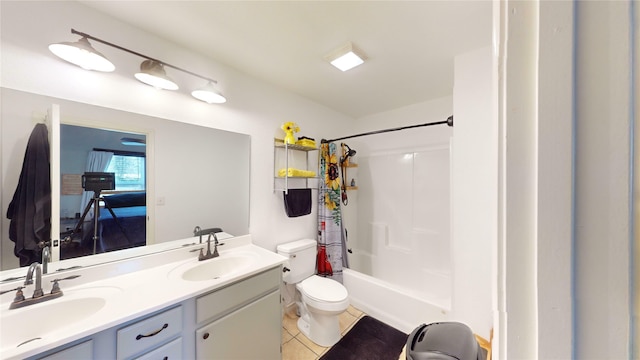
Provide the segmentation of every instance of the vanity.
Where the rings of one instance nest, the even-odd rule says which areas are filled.
[[[281,359],[281,319],[280,289],[284,257],[252,244],[250,234],[222,240],[218,250],[221,256],[201,261],[197,260],[200,248],[206,251],[206,239],[201,245],[198,238],[189,238],[171,242],[172,250],[80,268],[42,275],[42,287],[45,293],[51,290],[51,280],[81,275],[76,278],[59,281],[64,296],[49,301],[9,310],[15,291],[0,296],[0,356],[4,359],[207,359],[215,358],[234,359]],[[24,279],[1,283],[0,290],[9,290],[21,285]],[[25,297],[31,296],[33,284],[23,289]]]

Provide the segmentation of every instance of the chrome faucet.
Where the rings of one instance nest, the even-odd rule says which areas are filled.
[[[202,248],[200,251],[199,258],[198,256],[199,261],[200,261],[213,258],[220,256],[218,252],[217,247],[219,243],[216,234],[215,236],[215,232],[210,232],[207,241],[207,250],[206,254],[203,254]],[[211,245],[211,239],[212,235],[214,239],[214,251],[215,252],[211,253],[210,243]]]
[[[42,289],[42,271],[40,263],[35,262],[30,265],[28,269],[24,285],[29,285],[33,284],[33,276],[34,270],[36,275],[35,286],[34,292],[32,298],[36,298],[44,296]]]
[[[48,271],[48,264],[51,260],[51,254],[49,246],[45,246],[42,251],[42,273],[47,275]]]
[[[202,243],[202,235],[200,226],[196,226],[194,229],[194,236],[199,236],[199,243]]]
[[[24,282],[24,286],[20,286],[14,289],[3,291],[0,294],[12,291],[17,291],[16,295],[13,301],[10,305],[9,309],[14,309],[42,302],[60,297],[63,295],[58,283],[61,281],[75,279],[81,275],[72,275],[65,278],[57,279],[52,280],[53,285],[50,293],[44,294],[42,287],[42,269],[40,263],[35,262],[30,265]],[[28,298],[24,297],[22,290],[26,286],[34,283],[33,277],[35,271],[35,288],[32,297]]]

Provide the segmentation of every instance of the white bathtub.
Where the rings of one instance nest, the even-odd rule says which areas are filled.
[[[450,306],[445,300],[423,295],[412,294],[410,290],[406,290],[384,281],[350,269],[343,269],[343,282],[348,291],[351,304],[365,313],[408,334],[415,328],[423,323],[430,323],[440,321],[451,321]]]

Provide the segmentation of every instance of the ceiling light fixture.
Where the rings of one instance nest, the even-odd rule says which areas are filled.
[[[66,42],[51,44],[49,46],[50,51],[64,60],[88,70],[93,70],[105,72],[111,72],[115,70],[115,66],[102,54],[93,48],[86,37],[83,37],[76,42]]]
[[[146,142],[145,139],[127,137],[123,137],[122,139],[121,137],[121,143],[122,145],[133,146],[146,146]]]
[[[329,62],[334,66],[344,72],[364,63],[367,58],[365,54],[361,50],[354,46],[351,42],[347,42],[346,44],[332,51],[332,52],[325,56],[325,59]]]
[[[88,70],[109,71],[113,71],[116,67],[89,44],[88,38],[112,47],[146,59],[140,66],[140,72],[135,74],[136,79],[144,83],[162,89],[176,90],[179,88],[177,84],[167,76],[165,68],[168,67],[208,81],[204,88],[192,92],[192,95],[197,99],[210,103],[223,103],[227,101],[219,91],[214,88],[213,84],[217,84],[216,80],[194,73],[190,71],[120,46],[95,37],[88,34],[71,29],[71,33],[82,37],[77,43],[64,43],[52,44],[48,47],[55,55],[65,60]],[[101,58],[98,62],[102,61],[103,65],[87,65],[86,60],[82,60],[82,57]]]

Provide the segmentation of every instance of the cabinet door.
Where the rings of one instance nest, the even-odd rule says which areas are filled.
[[[252,359],[272,360],[281,359],[281,323],[282,319],[280,303],[280,294],[278,290],[201,328],[196,331],[196,359]]]
[[[93,359],[93,343],[91,339],[82,343],[65,349],[44,357],[39,360],[57,360],[80,359]]]

